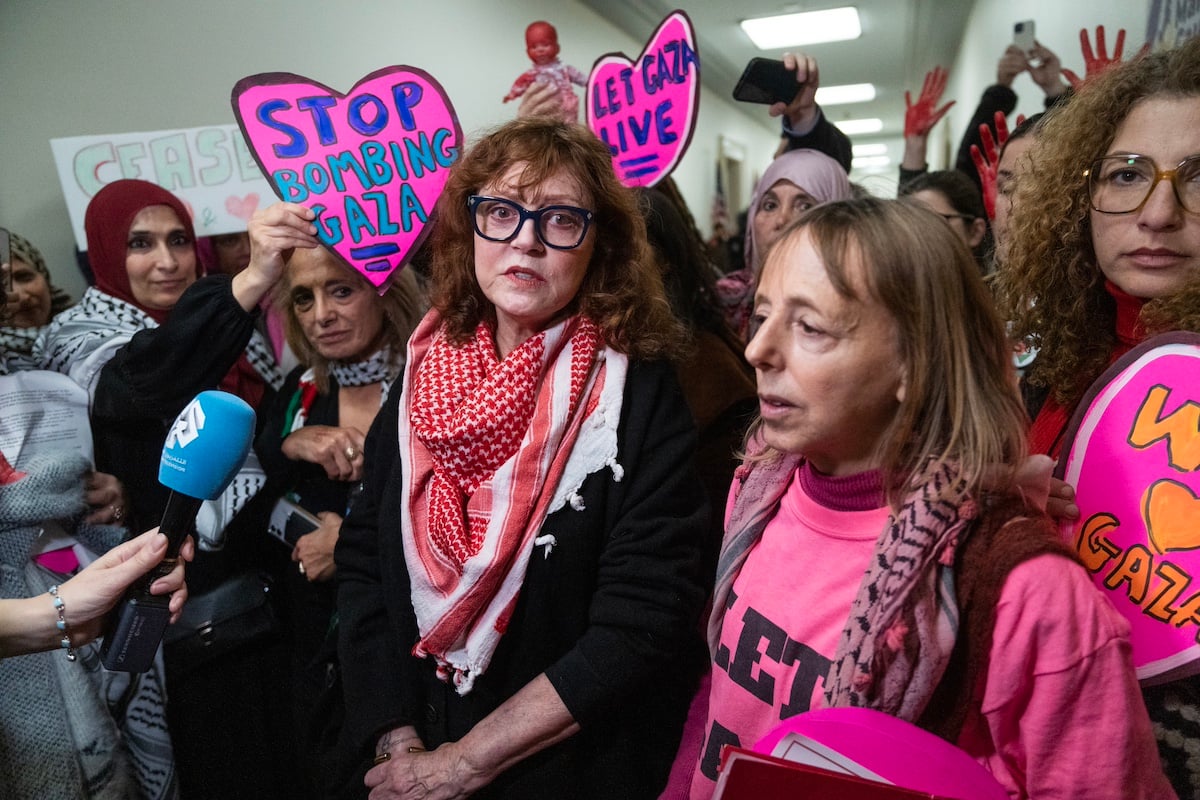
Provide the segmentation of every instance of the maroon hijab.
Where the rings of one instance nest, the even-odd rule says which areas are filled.
[[[169,206],[175,212],[188,235],[194,243],[195,235],[190,214],[182,202],[170,192],[150,182],[132,179],[121,179],[105,185],[90,201],[85,214],[85,228],[88,245],[88,259],[94,274],[96,288],[133,305],[160,324],[166,319],[170,310],[154,310],[141,305],[133,295],[126,268],[129,230],[136,216],[146,207],[158,205]],[[198,253],[196,262],[197,278],[201,274]]]
[[[174,210],[195,248],[196,238],[190,214],[184,204],[170,192],[152,183],[134,179],[122,179],[105,185],[91,200],[85,214],[85,227],[88,243],[88,257],[98,289],[133,305],[161,325],[171,311],[146,308],[133,297],[126,267],[129,231],[136,216],[147,206],[164,205]],[[219,384],[219,388],[238,395],[257,409],[267,388],[263,379],[242,354]],[[197,251],[196,264],[196,278],[204,274]]]

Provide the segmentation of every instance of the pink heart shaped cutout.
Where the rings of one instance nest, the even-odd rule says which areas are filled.
[[[1194,458],[1200,440],[1200,334],[1173,333],[1150,339],[1117,361],[1089,388],[1069,426],[1059,466],[1059,475],[1075,488],[1080,520],[1062,525],[1096,584],[1130,624],[1133,661],[1140,679],[1176,677],[1200,671],[1200,512],[1200,468]]]
[[[287,73],[267,73],[244,78],[235,85],[232,95],[234,113],[258,164],[282,200],[303,204],[317,212],[319,237],[330,249],[379,288],[407,259],[425,237],[433,208],[461,148],[462,134],[457,116],[442,86],[425,71],[407,66],[389,66],[365,76],[345,95],[301,76]]]
[[[258,193],[249,193],[243,198],[232,196],[227,197],[225,201],[225,209],[230,215],[243,220],[248,221],[257,209],[259,204],[260,198]]]
[[[680,161],[690,142],[696,122],[700,94],[699,61],[692,24],[684,11],[674,11],[663,20],[634,64],[622,53],[609,53],[597,59],[591,71],[587,86],[587,123],[589,128],[610,147],[617,176],[627,187],[652,186],[668,175]]]

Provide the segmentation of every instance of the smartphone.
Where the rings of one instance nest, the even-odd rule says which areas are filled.
[[[1033,58],[1032,52],[1035,46],[1036,34],[1035,21],[1031,19],[1014,23],[1013,30],[1013,39],[1014,45],[1021,49],[1025,53],[1028,58]]]
[[[790,103],[800,91],[801,85],[797,82],[794,70],[789,70],[782,61],[763,58],[754,58],[749,61],[733,91],[733,96],[737,101],[770,104],[777,102]]]
[[[277,502],[270,516],[267,527],[268,533],[289,547],[294,547],[298,539],[320,527],[320,520],[304,508],[285,496]]]

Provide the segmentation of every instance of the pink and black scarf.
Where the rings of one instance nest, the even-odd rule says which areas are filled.
[[[934,464],[924,471],[922,481],[907,494],[899,512],[892,514],[880,536],[850,612],[825,684],[827,706],[869,707],[915,723],[929,701],[946,668],[958,633],[959,614],[954,589],[954,558],[959,539],[965,536],[978,512],[952,464]],[[803,458],[793,454],[782,454],[774,460],[751,461],[739,468],[735,479],[742,481],[731,512],[719,559],[712,615],[707,629],[710,648],[715,655],[730,591],[743,564],[774,514]],[[762,450],[762,441],[751,442],[751,450]]]

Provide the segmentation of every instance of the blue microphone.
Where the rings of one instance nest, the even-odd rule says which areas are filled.
[[[101,649],[102,663],[110,670],[142,672],[150,667],[170,618],[169,596],[150,595],[149,588],[157,579],[170,573],[177,563],[179,549],[190,532],[202,500],[216,500],[229,484],[244,462],[251,446],[255,422],[254,410],[245,402],[233,394],[212,390],[201,392],[182,410],[167,435],[160,460],[159,483],[171,490],[161,519],[160,532],[168,537],[168,548],[163,561],[129,588],[112,615]]]

